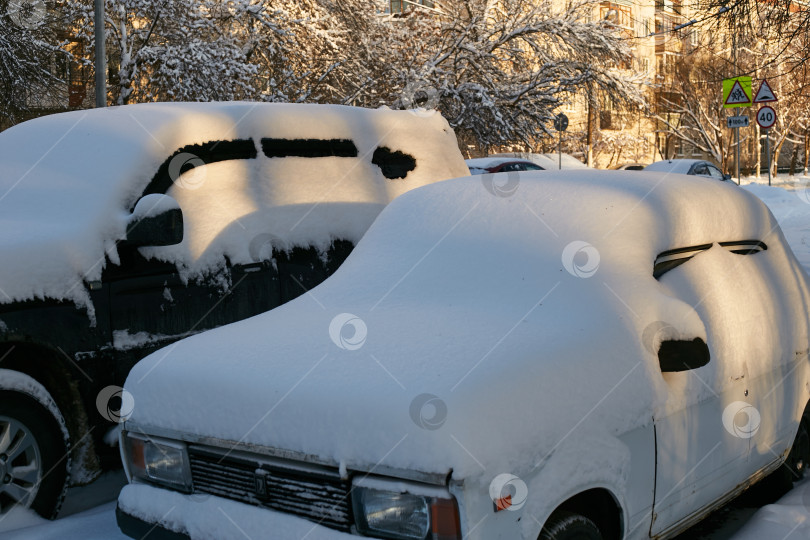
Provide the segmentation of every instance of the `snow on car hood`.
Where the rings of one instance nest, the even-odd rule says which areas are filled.
[[[706,328],[694,308],[670,295],[673,284],[653,279],[653,260],[661,251],[731,239],[759,238],[770,244],[768,253],[784,264],[761,269],[790,276],[799,291],[804,276],[790,253],[781,249],[781,233],[767,208],[755,197],[735,187],[687,177],[675,180],[656,174],[597,171],[562,171],[478,176],[446,181],[405,193],[385,209],[339,271],[309,293],[273,311],[178,342],[142,360],[131,372],[124,387],[134,396],[133,424],[310,454],[326,461],[367,470],[379,465],[435,473],[451,471],[458,478],[539,462],[557,449],[574,429],[615,435],[649,422],[667,392],[654,354],[661,339],[706,337]],[[800,313],[785,310],[784,335],[806,344],[806,328]],[[703,264],[723,264],[734,255],[718,246],[694,257]],[[645,332],[659,321],[671,322],[679,336]]]
[[[177,263],[190,277],[224,264],[225,255],[233,262],[251,262],[250,243],[260,233],[272,233],[274,246],[313,245],[323,247],[337,237],[357,241],[386,202],[408,189],[441,179],[468,174],[452,131],[438,112],[369,110],[341,106],[244,103],[156,103],[65,113],[32,120],[0,132],[0,302],[40,298],[69,299],[82,304],[89,300],[83,283],[99,279],[107,257],[116,263],[115,241],[124,238],[126,219],[163,164],[175,184],[168,184],[168,194],[178,199],[185,216],[186,239],[178,249],[153,249],[151,255]],[[358,157],[268,158],[263,152],[261,138],[290,139],[352,140]],[[186,170],[187,164],[198,165],[203,161],[191,152],[177,152],[192,145],[235,140],[252,140],[257,158],[224,161]],[[375,149],[383,147],[413,155],[417,166],[403,178],[387,179],[371,161]]]

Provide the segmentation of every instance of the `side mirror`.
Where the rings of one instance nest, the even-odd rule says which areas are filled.
[[[732,179],[732,178],[731,174],[723,174],[723,180],[726,181],[731,181]]]
[[[183,216],[178,204],[174,199],[166,195],[156,194],[150,194],[140,199],[136,205],[127,223],[127,243],[131,246],[137,247],[150,246],[169,246],[181,243],[184,237]]]
[[[678,340],[668,340],[662,342],[658,352],[659,363],[662,372],[678,372],[696,369],[708,364],[710,357],[708,346],[701,338],[696,338],[692,341]]]

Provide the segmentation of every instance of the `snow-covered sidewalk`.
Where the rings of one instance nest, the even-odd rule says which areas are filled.
[[[116,523],[115,510],[116,502],[109,502],[87,511],[53,521],[49,521],[31,515],[27,512],[9,516],[5,521],[13,522],[0,524],[0,531],[11,525],[13,530],[1,533],[3,540],[129,540],[120,531]]]
[[[107,472],[90,485],[69,489],[60,514],[60,518],[54,521],[45,520],[29,510],[16,508],[0,518],[0,539],[5,540],[124,540],[128,538],[121,533],[116,524],[115,511],[117,495],[126,481],[123,471]]]
[[[796,484],[791,491],[774,504],[767,505],[758,510],[740,531],[733,536],[733,540],[762,540],[766,539],[781,540],[797,540],[810,538],[810,479],[806,479]]]

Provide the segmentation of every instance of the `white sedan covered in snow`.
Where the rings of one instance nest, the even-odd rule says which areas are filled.
[[[682,174],[698,176],[710,178],[721,181],[727,181],[731,180],[731,175],[725,174],[715,165],[709,161],[694,159],[671,159],[658,161],[644,167],[644,170],[654,172],[661,172]]]
[[[768,209],[756,197],[729,184],[686,177],[657,182],[663,177],[645,172],[567,171],[509,174],[510,190],[492,189],[498,175],[450,180],[411,191],[388,205],[337,273],[307,294],[269,313],[187,339],[142,360],[125,383],[135,405],[121,438],[129,484],[118,499],[118,524],[129,536],[203,539],[266,538],[348,539],[357,534],[389,539],[600,539],[673,537],[765,475],[802,475],[809,451],[805,414],[809,393],[808,316],[810,285]]]

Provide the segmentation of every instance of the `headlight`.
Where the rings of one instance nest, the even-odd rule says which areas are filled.
[[[182,491],[189,491],[191,486],[191,477],[185,443],[149,437],[129,432],[123,434],[123,459],[130,477],[162,485]]]
[[[364,534],[383,538],[399,540],[455,540],[461,538],[458,509],[455,499],[444,489],[405,483],[365,478],[355,481],[352,491],[352,501],[356,524],[359,531]]]

